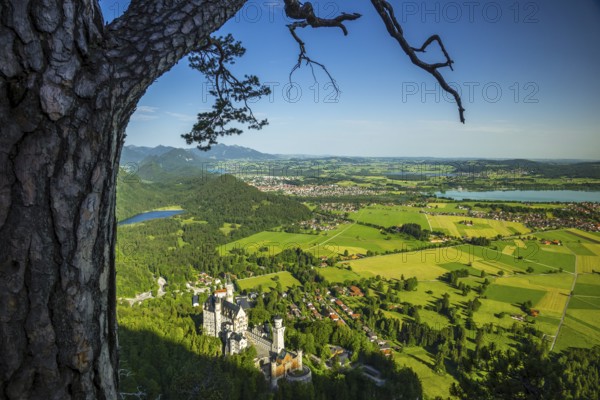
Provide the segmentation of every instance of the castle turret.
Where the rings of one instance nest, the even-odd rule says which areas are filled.
[[[234,285],[233,285],[228,276],[227,282],[225,286],[226,290],[226,301],[232,303],[234,302],[234,298],[233,294],[234,290]]]
[[[273,329],[273,333],[272,352],[277,353],[284,349],[284,335],[285,327],[283,327],[283,320],[280,316],[276,316],[273,321],[274,322]]]

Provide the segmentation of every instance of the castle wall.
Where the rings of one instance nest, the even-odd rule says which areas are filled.
[[[216,325],[216,318],[215,313],[205,309],[203,312],[203,333],[209,336],[213,336],[214,337],[218,336],[218,329]]]
[[[257,347],[258,347],[267,352],[270,352],[272,346],[272,342],[265,338],[257,331],[253,330],[254,331],[246,331],[245,333],[247,338]]]

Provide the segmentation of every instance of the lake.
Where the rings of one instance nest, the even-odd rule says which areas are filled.
[[[555,190],[520,190],[498,191],[471,191],[449,190],[444,192],[436,192],[435,196],[450,198],[457,200],[471,199],[472,200],[496,200],[509,201],[532,202],[600,202],[600,191],[594,191]]]
[[[180,214],[185,212],[185,210],[164,210],[152,211],[139,214],[122,221],[117,224],[120,225],[125,225],[142,222],[154,219],[166,218],[175,215]]]

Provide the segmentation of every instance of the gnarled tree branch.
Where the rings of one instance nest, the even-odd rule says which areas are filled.
[[[289,73],[289,80],[291,84],[293,73],[300,68],[303,62],[310,66],[313,77],[316,83],[316,78],[314,66],[321,68],[326,74],[331,82],[336,93],[339,93],[339,88],[332,76],[324,64],[313,60],[307,56],[306,51],[305,43],[301,40],[296,31],[297,28],[304,28],[309,26],[313,28],[330,27],[339,27],[345,36],[349,33],[343,22],[355,20],[362,16],[358,13],[342,13],[334,18],[328,19],[316,16],[311,2],[301,3],[297,0],[284,0],[286,16],[299,21],[287,25],[292,36],[299,46],[299,53],[297,62]]]
[[[438,82],[443,89],[454,97],[458,107],[460,122],[465,123],[463,104],[459,93],[449,85],[439,71],[440,68],[448,67],[453,71],[453,61],[450,57],[439,35],[432,35],[419,48],[411,46],[405,38],[403,30],[395,16],[393,8],[387,0],[370,0],[383,21],[390,35],[396,39],[413,64],[430,73]],[[343,23],[357,19],[362,16],[357,13],[343,13],[334,18],[326,19],[316,16],[311,2],[302,3],[297,0],[284,0],[286,16],[299,21],[287,25],[291,34],[299,47],[298,61],[291,70],[289,78],[291,83],[293,73],[300,68],[303,62],[310,66],[315,80],[314,66],[321,68],[327,75],[337,93],[339,89],[332,76],[323,64],[315,61],[306,55],[306,45],[297,34],[296,29],[310,26],[314,28],[327,27],[339,27],[346,36],[349,32]],[[434,41],[438,44],[445,58],[445,62],[427,63],[420,59],[417,53],[424,53]]]
[[[427,39],[420,48],[415,48],[410,45],[405,38],[403,31],[394,14],[393,8],[386,0],[371,0],[371,1],[384,23],[390,35],[397,40],[401,47],[411,60],[412,63],[434,76],[442,88],[453,96],[458,106],[460,121],[465,123],[464,113],[465,109],[463,108],[461,98],[457,91],[450,86],[438,70],[439,69],[445,67],[452,69],[453,62],[446,50],[441,39],[438,35],[433,35]],[[425,52],[428,46],[434,41],[438,43],[446,59],[446,62],[430,64],[423,61],[417,56],[416,52]]]
[[[343,31],[344,35],[348,34],[347,28],[343,25],[344,22],[358,19],[361,15],[358,13],[346,14],[348,13],[343,13],[334,18],[328,19],[321,18],[315,15],[311,2],[301,3],[297,0],[284,0],[286,15],[290,18],[300,20],[303,26],[298,26],[301,27],[310,26],[314,28],[325,27],[338,27]]]

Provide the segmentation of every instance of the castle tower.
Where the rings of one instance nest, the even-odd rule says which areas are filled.
[[[228,274],[227,281],[227,282],[225,286],[226,290],[226,301],[232,303],[234,302],[234,298],[233,294],[234,290],[234,285],[232,284]]]
[[[220,331],[221,331],[222,317],[222,313],[221,309],[222,305],[221,302],[221,298],[214,296],[214,302],[215,300],[214,306],[215,314],[214,312],[215,324],[215,336],[218,336]]]
[[[283,327],[283,319],[277,315],[274,319],[273,333],[272,352],[277,353],[284,349],[284,335],[285,327]]]

